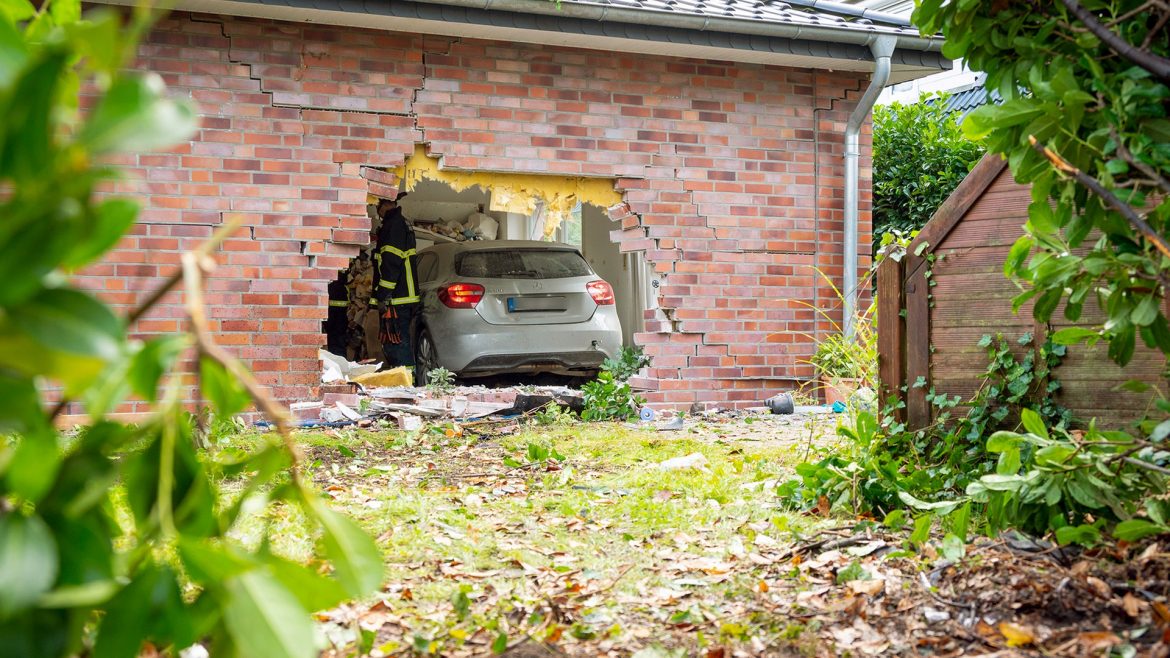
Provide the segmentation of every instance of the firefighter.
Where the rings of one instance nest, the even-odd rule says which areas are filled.
[[[328,284],[328,314],[323,327],[327,337],[327,351],[344,358],[347,357],[348,312],[349,298],[346,282],[347,271],[339,271],[338,277]]]
[[[383,220],[378,232],[377,251],[375,255],[377,279],[373,297],[377,301],[381,323],[381,340],[386,368],[414,365],[411,328],[419,307],[418,283],[415,271],[416,240],[413,230],[407,222],[398,203],[407,193],[401,192],[394,200],[384,199],[378,203],[378,212]]]

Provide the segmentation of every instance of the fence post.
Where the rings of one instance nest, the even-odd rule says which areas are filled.
[[[880,382],[878,404],[880,409],[892,396],[905,401],[901,388],[905,385],[905,320],[903,316],[903,268],[901,260],[887,258],[877,267],[877,339],[879,378]],[[905,407],[893,410],[895,420],[905,422]]]
[[[932,411],[926,397],[930,384],[930,329],[929,286],[925,274],[926,268],[925,258],[913,257],[905,266],[908,273],[903,284],[904,303],[906,311],[905,324],[905,367],[907,427],[913,431],[931,424]],[[921,381],[924,385],[915,385]]]

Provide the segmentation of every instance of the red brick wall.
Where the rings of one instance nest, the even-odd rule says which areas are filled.
[[[177,95],[190,96],[203,116],[202,130],[191,142],[164,154],[139,156],[124,163],[147,210],[120,248],[82,279],[118,304],[133,304],[177,265],[179,252],[199,244],[229,212],[246,214],[248,229],[226,243],[207,297],[218,338],[250,362],[258,377],[285,400],[309,398],[318,379],[319,321],[325,316],[325,285],[366,240],[365,193],[386,180],[362,166],[394,167],[423,142],[444,168],[609,177],[626,200],[611,210],[615,238],[625,251],[639,250],[663,277],[660,306],[636,340],[655,360],[643,384],[655,403],[753,403],[811,375],[812,335],[827,328],[813,307],[837,309],[838,301],[812,268],[841,281],[843,126],[864,82],[860,76],[732,63],[654,57],[201,15],[177,15],[163,23],[141,48],[140,67],[159,72]],[[173,294],[135,328],[143,333],[175,330],[182,319],[181,295]],[[868,245],[868,213],[863,213],[862,245]],[[861,199],[868,206],[868,175]]]

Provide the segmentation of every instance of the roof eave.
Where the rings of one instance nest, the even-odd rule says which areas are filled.
[[[879,35],[894,33],[898,39],[892,83],[918,78],[949,67],[950,62],[940,55],[942,39],[898,34],[899,30],[867,26],[865,30],[773,23],[755,20],[687,15],[664,11],[636,10],[599,5],[561,3],[561,9],[548,0],[321,0],[174,0],[176,10],[473,38],[481,38],[614,51],[747,62],[806,68],[867,71],[873,67],[868,45]],[[137,0],[95,0],[102,3],[132,5]]]

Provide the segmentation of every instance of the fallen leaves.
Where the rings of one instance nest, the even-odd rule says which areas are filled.
[[[643,465],[695,452],[692,444],[654,458],[635,458],[607,448],[586,459],[558,442],[568,459],[520,469],[503,465],[509,450],[496,442],[435,434],[445,445],[420,443],[393,450],[355,449],[342,460],[335,451],[315,454],[322,464],[311,477],[341,505],[391,523],[376,529],[393,575],[381,596],[364,606],[343,606],[318,616],[339,657],[361,651],[378,657],[425,652],[452,657],[489,655],[494,649],[508,656],[558,655],[737,658],[762,655],[1042,655],[1060,656],[1098,655],[1129,646],[1157,656],[1164,635],[1170,641],[1170,612],[1165,603],[1170,581],[1170,556],[1157,546],[1130,548],[1123,566],[1109,553],[1072,553],[1031,540],[977,541],[956,552],[934,540],[908,552],[905,536],[872,523],[787,516],[773,507],[772,489],[778,472],[742,473],[761,444],[739,429],[736,438],[702,444],[712,473],[672,473],[669,482]],[[680,439],[649,435],[640,445],[669,448]],[[510,441],[522,448],[530,438],[522,432]]]

